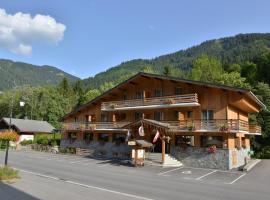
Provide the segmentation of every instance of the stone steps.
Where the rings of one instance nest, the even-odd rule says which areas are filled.
[[[165,162],[163,164],[161,163],[162,159],[162,154],[160,153],[148,153],[150,154],[146,155],[146,159],[145,164],[148,165],[156,166],[167,167],[179,167],[184,165],[178,160],[168,154],[165,154]]]

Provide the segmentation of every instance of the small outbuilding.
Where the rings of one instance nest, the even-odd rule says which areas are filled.
[[[26,119],[6,118],[2,118],[0,121],[0,132],[9,129],[10,123],[12,129],[17,132],[20,137],[19,136],[18,142],[20,142],[24,140],[32,140],[34,139],[34,135],[37,134],[43,133],[46,134],[53,133],[53,132],[55,129],[51,124],[45,121],[33,120]]]

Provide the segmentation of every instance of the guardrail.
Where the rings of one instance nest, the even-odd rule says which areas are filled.
[[[101,110],[115,110],[123,108],[131,107],[146,106],[161,105],[165,106],[168,105],[181,104],[194,103],[198,103],[198,96],[196,93],[194,94],[179,95],[167,96],[157,97],[151,98],[137,99],[118,101],[116,101],[102,102],[101,106]]]

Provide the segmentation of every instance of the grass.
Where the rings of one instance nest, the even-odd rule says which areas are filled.
[[[8,166],[3,166],[5,167],[0,167],[0,181],[6,180],[10,180],[18,178],[20,178],[19,176],[19,172],[18,170],[14,170],[14,169]]]

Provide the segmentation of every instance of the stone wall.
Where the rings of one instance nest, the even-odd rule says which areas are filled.
[[[83,141],[76,140],[75,142],[71,143],[70,142],[68,139],[62,139],[61,142],[60,147],[63,148],[71,147],[76,148],[80,148],[93,150],[91,151],[92,156],[96,156],[100,157],[111,158],[115,157],[122,158],[129,158],[131,153],[131,149],[128,145],[124,144],[118,144],[110,142],[106,142],[104,143],[96,141],[91,141],[90,143],[86,143]]]
[[[229,151],[224,149],[219,149],[214,153],[208,153],[208,152],[207,148],[203,148],[189,147],[185,148],[175,147],[171,147],[171,155],[182,162],[185,166],[191,167],[206,168],[210,168],[227,170],[229,167]]]
[[[203,168],[209,168],[227,170],[234,168],[242,167],[245,163],[245,158],[248,157],[248,153],[250,149],[243,149],[239,150],[235,149],[231,150],[227,149],[219,149],[214,153],[208,153],[208,149],[206,148],[186,147],[188,148],[172,147],[171,148],[171,155],[182,162],[184,166]],[[237,160],[237,164],[233,166],[232,155],[232,154],[233,150],[236,154]]]

